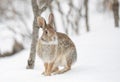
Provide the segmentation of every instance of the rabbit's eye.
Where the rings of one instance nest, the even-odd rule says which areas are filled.
[[[45,30],[45,34],[48,34],[47,30],[46,32]]]

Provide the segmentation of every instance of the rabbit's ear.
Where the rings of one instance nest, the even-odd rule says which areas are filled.
[[[49,22],[47,23],[53,26],[54,22],[54,17],[53,13],[50,13],[48,20]]]
[[[40,27],[43,28],[45,27],[46,23],[45,19],[42,17],[37,17],[37,22]]]

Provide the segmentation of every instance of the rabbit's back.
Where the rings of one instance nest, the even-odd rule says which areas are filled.
[[[72,65],[75,61],[76,61],[77,57],[76,49],[74,43],[72,41],[66,34],[57,32],[58,39],[58,43],[57,54],[58,57],[56,59],[56,63],[60,65],[61,64],[62,65],[66,65],[66,63],[71,62]]]

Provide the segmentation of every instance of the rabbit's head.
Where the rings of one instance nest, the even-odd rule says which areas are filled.
[[[48,25],[46,22],[44,18],[42,17],[38,17],[37,20],[38,25],[43,29],[43,32],[41,38],[42,41],[47,42],[55,41],[57,38],[56,32],[54,28],[54,23],[53,25],[54,21],[54,17],[52,13],[49,15],[48,21]]]

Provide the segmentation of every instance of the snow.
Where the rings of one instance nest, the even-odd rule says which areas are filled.
[[[11,47],[14,45],[14,38],[13,37],[14,34],[10,31],[4,28],[5,26],[0,25],[0,30],[3,30],[0,32],[0,53],[3,54],[4,52],[11,52],[12,51],[12,48]],[[4,29],[3,28],[4,28]],[[6,46],[5,46],[6,45]]]
[[[106,16],[106,15],[93,12],[91,12],[90,15],[90,25],[91,31],[88,33],[87,34],[84,30],[84,24],[80,35],[81,36],[70,36],[74,43],[75,43],[77,50],[78,58],[76,63],[75,63],[70,71],[60,75],[44,76],[40,74],[42,73],[44,68],[43,66],[43,62],[36,56],[35,68],[32,70],[30,70],[26,69],[27,61],[27,60],[29,56],[30,48],[26,49],[15,55],[10,57],[0,58],[0,82],[44,82],[88,82],[120,82],[120,38],[120,28],[116,28],[114,27],[114,23],[112,17]],[[7,47],[9,45],[7,44],[3,45]],[[94,10],[89,10],[92,11]]]
[[[78,58],[76,63],[69,72],[65,73],[60,75],[46,76],[41,75],[42,72],[44,68],[43,65],[42,61],[37,57],[36,58],[35,68],[33,70],[29,70],[25,69],[25,68],[27,64],[27,60],[29,56],[29,49],[26,49],[18,54],[15,55],[15,56],[3,58],[0,59],[0,81],[3,82],[9,82],[7,81],[16,82],[54,82],[59,82],[63,81],[72,82],[118,82],[120,81],[119,76],[120,78],[120,59],[119,61],[120,55],[120,29],[112,27],[112,23],[108,23],[108,21],[104,22],[101,22],[97,23],[93,25],[91,21],[92,26],[96,25],[95,27],[99,29],[100,30],[92,30],[91,32],[83,34],[80,36],[71,36],[71,37],[75,44],[77,48]],[[93,22],[95,22],[96,18],[93,19]],[[106,27],[110,26],[109,29]],[[110,22],[112,21],[110,20],[109,20]],[[100,24],[103,23],[105,24]],[[101,31],[100,29],[101,26]]]

